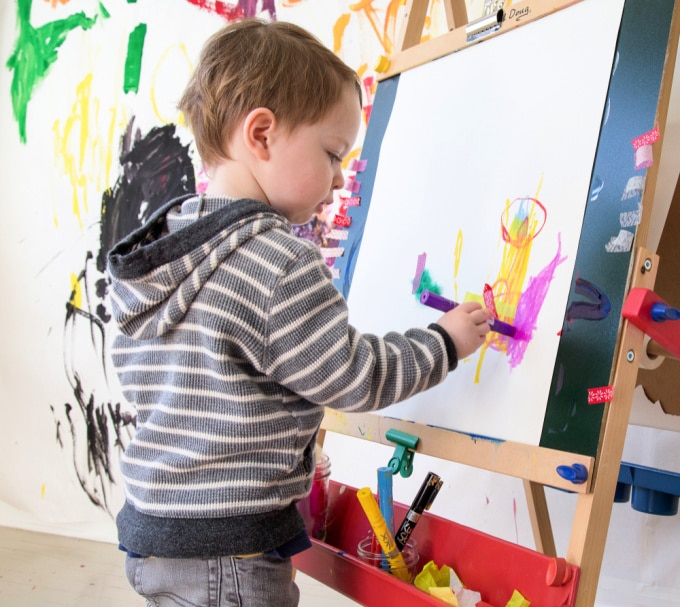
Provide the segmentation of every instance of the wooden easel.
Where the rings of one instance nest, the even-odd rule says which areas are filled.
[[[546,485],[567,490],[578,495],[566,561],[580,568],[580,579],[576,601],[576,607],[590,607],[594,604],[636,381],[639,355],[643,344],[644,333],[622,319],[611,376],[614,397],[605,408],[597,454],[593,457],[506,441],[498,443],[475,440],[467,434],[368,414],[352,414],[352,425],[346,424],[345,417],[327,409],[319,441],[328,430],[393,446],[386,436],[387,430],[394,429],[420,437],[416,452],[523,479],[537,551],[547,556],[557,557],[544,489]],[[404,10],[404,23],[397,47],[400,51],[393,57],[384,79],[465,46],[468,21],[464,0],[444,0],[449,33],[420,43],[430,0],[407,0]],[[645,248],[658,168],[658,162],[647,170],[641,221],[637,229],[634,255],[627,288],[640,287],[653,290],[659,258]],[[680,29],[680,8],[675,4],[665,65],[657,108],[656,123],[663,134]],[[576,3],[581,0],[528,0],[515,7],[530,6],[535,19]],[[584,467],[588,480],[579,485],[555,477],[555,468],[566,460]],[[656,159],[661,155],[661,137],[653,146]],[[507,23],[502,32],[515,27],[515,23]]]

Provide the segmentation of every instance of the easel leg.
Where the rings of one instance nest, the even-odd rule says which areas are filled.
[[[556,557],[557,556],[552,528],[549,516],[544,486],[540,484],[525,479],[523,482],[525,491],[534,538],[536,550],[548,556]]]
[[[609,524],[611,508],[611,503],[606,507],[597,503],[604,498],[596,492],[595,493],[579,495],[573,525],[573,529],[567,554],[567,561],[580,566],[581,570],[581,575],[577,594],[576,607],[590,607],[594,605]]]
[[[406,0],[402,27],[395,45],[396,52],[398,52],[417,45],[421,40],[429,3],[429,0]]]
[[[446,17],[448,30],[450,31],[468,24],[468,20],[466,4],[463,0],[445,0],[444,3]]]

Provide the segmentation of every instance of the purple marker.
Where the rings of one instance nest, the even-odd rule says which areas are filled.
[[[457,303],[428,290],[423,290],[420,296],[420,302],[425,305],[443,312],[448,312],[457,306]]]
[[[517,328],[510,324],[499,320],[494,318],[488,321],[490,325],[492,331],[496,332],[503,335],[510,337],[515,337],[517,332]]]
[[[459,305],[455,302],[430,291],[423,290],[420,297],[420,302],[425,305],[443,312],[447,312]],[[494,332],[511,337],[515,337],[517,332],[516,327],[497,319],[491,319],[487,321]]]

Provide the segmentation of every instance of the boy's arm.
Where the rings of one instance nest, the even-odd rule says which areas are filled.
[[[391,332],[383,337],[370,334],[362,334],[349,324],[346,302],[332,283],[329,270],[318,254],[311,253],[298,259],[278,285],[273,296],[268,327],[264,372],[292,391],[317,404],[347,411],[362,411],[379,409],[400,401],[440,383],[457,363],[453,343],[441,328],[412,329],[403,334]]]

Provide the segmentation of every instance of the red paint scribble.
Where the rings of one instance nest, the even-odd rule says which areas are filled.
[[[229,22],[243,19],[245,15],[243,10],[240,6],[228,3],[218,0],[185,0],[189,3],[209,12],[211,12],[223,17]]]
[[[510,339],[507,347],[508,361],[512,369],[522,362],[527,346],[537,326],[537,319],[548,291],[549,286],[554,277],[557,266],[566,260],[568,256],[561,256],[561,238],[558,233],[558,243],[556,255],[542,271],[535,277],[530,278],[528,286],[521,294],[513,323],[521,333],[522,339]]]
[[[544,227],[547,216],[547,212],[544,206],[539,200],[529,197],[515,199],[504,211],[501,217],[501,230],[503,240],[509,244],[518,248],[524,247],[531,241],[538,236]],[[538,219],[535,216],[535,204],[543,216]],[[536,227],[528,225],[530,221],[540,224]]]

